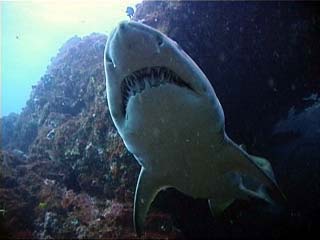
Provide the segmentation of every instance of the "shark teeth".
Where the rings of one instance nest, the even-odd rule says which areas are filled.
[[[130,97],[142,92],[147,89],[152,88],[158,87],[164,84],[174,84],[178,86],[187,88],[190,90],[194,91],[189,84],[184,81],[175,73],[171,70],[165,67],[149,67],[133,72],[128,76],[123,79],[121,86],[121,91],[123,102],[123,112],[125,113],[128,102]]]

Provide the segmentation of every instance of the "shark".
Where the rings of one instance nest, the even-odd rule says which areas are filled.
[[[177,43],[159,31],[142,23],[131,21],[124,21],[119,23],[109,36],[105,47],[104,58],[108,107],[114,124],[126,147],[141,166],[140,172],[135,191],[133,220],[136,233],[141,236],[149,209],[154,199],[161,190],[168,188],[174,188],[181,192],[194,198],[206,198],[213,216],[218,216],[237,199],[259,198],[269,203],[274,204],[271,191],[285,198],[276,181],[270,162],[263,158],[249,154],[242,146],[237,144],[228,137],[225,130],[225,116],[221,105],[211,84],[201,69]]]

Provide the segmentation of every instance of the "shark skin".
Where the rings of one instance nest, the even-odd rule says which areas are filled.
[[[104,58],[108,106],[114,123],[125,145],[141,166],[141,170],[136,188],[134,203],[134,227],[138,236],[142,235],[144,222],[151,204],[158,192],[168,187],[172,187],[192,197],[208,199],[209,206],[213,215],[218,215],[222,212],[236,199],[246,199],[250,197],[256,197],[271,203],[275,203],[266,190],[275,191],[280,197],[285,198],[279,189],[269,162],[265,159],[248,154],[243,148],[232,141],[225,132],[225,120],[223,110],[212,86],[204,74],[194,61],[183,51],[177,43],[158,31],[143,24],[131,21],[124,21],[119,24],[110,35],[106,45]]]

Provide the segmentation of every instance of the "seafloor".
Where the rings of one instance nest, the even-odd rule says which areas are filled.
[[[162,31],[178,42],[182,47],[201,67],[213,85],[225,112],[227,134],[238,143],[244,144],[250,153],[266,157],[272,164],[280,186],[288,200],[283,209],[275,209],[254,199],[235,202],[220,218],[212,219],[206,200],[192,199],[172,189],[160,193],[153,204],[147,220],[145,238],[254,238],[306,237],[318,232],[320,212],[320,77],[320,10],[315,3],[291,2],[175,2],[144,2],[138,6],[134,19],[150,25]],[[0,192],[0,238],[135,238],[132,222],[133,196],[139,168],[133,157],[125,148],[111,121],[106,101],[103,53],[107,37],[100,34],[92,34],[84,38],[74,37],[64,44],[57,55],[52,60],[45,74],[33,88],[30,98],[20,114],[12,114],[1,119]]]

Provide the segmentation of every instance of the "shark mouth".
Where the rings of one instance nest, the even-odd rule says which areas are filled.
[[[154,88],[164,84],[173,84],[190,90],[195,92],[193,88],[187,83],[180,78],[176,73],[169,69],[165,67],[149,67],[138,70],[132,73],[128,76],[124,78],[121,85],[121,89],[123,106],[123,112],[126,113],[127,104],[130,98],[131,97],[141,93],[145,90],[150,88]]]

